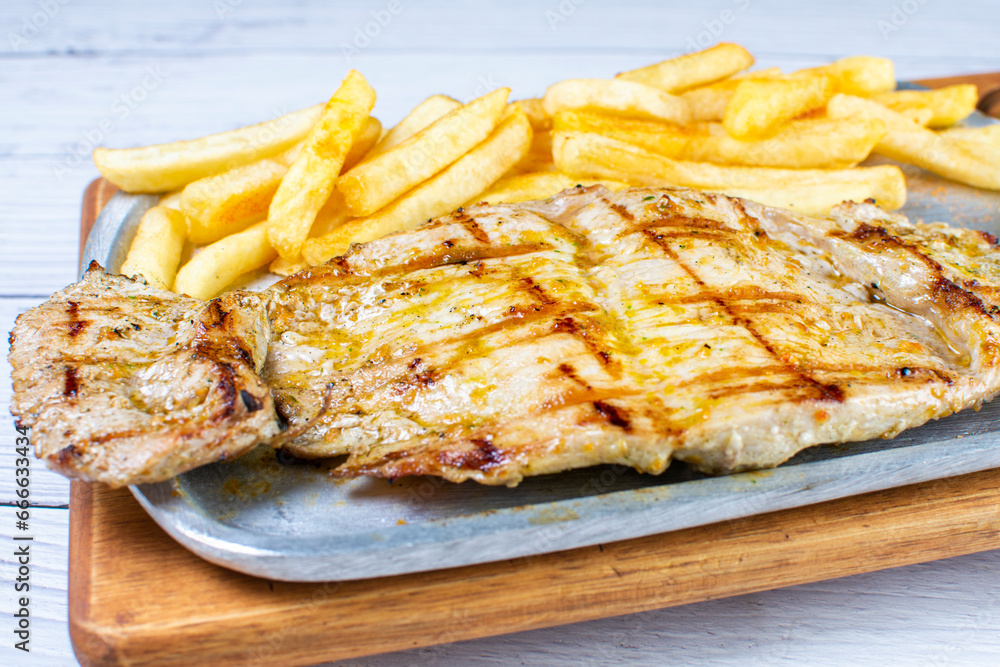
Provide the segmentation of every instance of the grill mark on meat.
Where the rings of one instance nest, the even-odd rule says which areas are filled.
[[[67,304],[67,310],[69,329],[69,334],[71,338],[75,338],[90,324],[90,320],[81,320],[79,317],[79,303],[75,301],[69,301]]]
[[[386,277],[421,270],[456,264],[463,264],[492,259],[501,259],[540,252],[554,249],[551,245],[544,243],[526,243],[507,246],[481,246],[470,248],[446,249],[437,248],[432,252],[402,263],[383,267],[366,274],[357,274],[353,272],[346,257],[338,258],[343,261],[332,260],[325,265],[295,274],[275,284],[271,289],[293,290],[300,285],[311,287],[317,287],[333,283],[346,286],[368,282],[373,278]],[[345,268],[339,267],[340,262]]]
[[[992,319],[992,315],[977,295],[960,287],[946,277],[942,265],[914,246],[891,234],[883,227],[861,223],[850,233],[838,231],[830,233],[832,237],[842,239],[877,250],[879,246],[904,250],[925,264],[934,276],[935,280],[930,286],[930,293],[938,303],[952,311],[971,310]]]
[[[787,372],[800,378],[802,382],[813,387],[814,393],[810,398],[823,401],[840,402],[844,401],[844,392],[842,388],[834,384],[823,384],[783,358],[768,340],[756,328],[750,319],[737,314],[730,306],[721,294],[711,291],[698,274],[690,267],[666,244],[661,242],[654,230],[645,230],[644,235],[696,282],[703,291],[714,295],[714,299],[719,308],[731,318],[735,324],[744,328],[756,341],[764,349],[785,368]]]
[[[703,231],[712,231],[733,234],[736,232],[723,222],[700,217],[689,217],[677,214],[669,214],[635,225],[629,229],[633,232],[666,228],[686,228]]]
[[[730,289],[722,294],[731,305],[740,301],[756,301],[763,300],[775,302],[794,302],[800,304],[816,305],[810,301],[804,300],[803,295],[793,292],[768,291],[754,286]],[[679,296],[672,293],[644,295],[643,299],[647,302],[659,305],[679,305],[713,303],[717,301],[718,295],[708,292],[700,292],[695,294]]]
[[[488,233],[479,226],[475,219],[461,208],[454,214],[454,220],[458,223],[477,241],[485,245],[490,244],[490,238]]]
[[[599,361],[605,367],[611,366],[613,362],[609,353],[596,343],[586,330],[578,324],[574,318],[570,317],[561,317],[556,322],[552,333],[566,333],[573,336],[582,342],[585,346]]]
[[[623,204],[612,204],[605,198],[601,198],[600,201],[604,204],[612,209],[622,218],[630,222],[635,222],[635,217]]]
[[[76,367],[71,366],[65,366],[65,375],[63,395],[67,397],[74,397],[78,395],[79,388],[79,384]]]
[[[626,432],[632,432],[632,426],[627,411],[623,409],[610,404],[604,401],[599,400],[593,402],[594,409],[609,423],[621,429]]]
[[[571,365],[567,363],[561,363],[557,368],[561,374],[582,387],[588,392],[593,390],[592,386],[584,380],[576,373],[576,369]]]
[[[549,306],[558,303],[558,300],[548,295],[545,291],[542,286],[538,284],[535,280],[530,277],[525,277],[520,280],[520,283],[525,286],[526,290],[533,294],[534,297],[544,306]]]

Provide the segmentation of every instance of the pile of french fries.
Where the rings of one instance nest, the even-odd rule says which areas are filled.
[[[889,211],[903,205],[907,193],[903,174],[896,165],[856,166],[873,153],[915,165],[947,178],[981,188],[1000,190],[1000,129],[948,128],[972,113],[979,95],[973,85],[958,85],[931,91],[898,91],[891,60],[852,56],[825,66],[784,74],[776,69],[747,71],[755,60],[742,46],[725,44],[605,79],[573,79],[551,85],[543,98],[508,101],[509,89],[502,87],[464,105],[444,95],[430,96],[389,131],[370,115],[377,97],[362,75],[352,70],[328,102],[257,125],[195,140],[134,149],[96,149],[93,160],[104,177],[128,193],[162,193],[160,203],[144,215],[121,273],[142,276],[152,285],[204,299],[214,297],[249,273],[267,266],[273,274],[288,275],[346,253],[351,245],[405,230],[475,202],[510,203],[546,198],[574,185],[600,183],[612,189],[648,185],[682,186],[741,197],[811,215],[823,215],[842,201],[872,199]]]

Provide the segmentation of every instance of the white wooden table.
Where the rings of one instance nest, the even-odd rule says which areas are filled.
[[[174,0],[168,3],[131,3],[108,0],[5,0],[0,6],[0,330],[10,330],[15,316],[75,279],[79,205],[83,188],[97,173],[88,157],[93,145],[130,146],[193,137],[261,120],[326,99],[350,66],[363,71],[380,95],[375,114],[390,125],[427,94],[442,92],[465,100],[504,84],[517,97],[540,95],[549,83],[568,77],[605,76],[723,40],[745,44],[763,65],[792,69],[858,53],[893,57],[900,79],[1000,70],[1000,3],[921,0],[782,2],[775,0],[717,0],[713,2],[609,2],[574,0],[487,3],[458,7],[408,0],[339,3],[299,2],[293,9],[250,0]],[[585,664],[864,664],[1000,665],[1000,550],[943,561],[684,607],[352,661],[355,665]],[[67,632],[68,482],[32,464],[32,534],[30,655],[13,649],[14,576],[14,424],[0,419],[0,502],[0,559],[3,587],[0,621],[0,665],[63,665],[75,663]],[[0,403],[6,415],[10,398],[9,366],[1,360]]]

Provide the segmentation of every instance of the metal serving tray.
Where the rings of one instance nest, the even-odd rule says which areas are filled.
[[[290,459],[262,447],[236,461],[205,466],[167,482],[132,487],[133,494],[156,522],[179,543],[211,562],[250,574],[287,581],[347,580],[432,570],[532,555],[660,533],[993,468],[1000,467],[1000,404],[999,400],[978,411],[968,411],[905,432],[893,439],[813,447],[773,470],[714,477],[704,476],[677,462],[662,476],[643,475],[620,466],[603,466],[529,479],[513,489],[449,483],[435,478],[414,478],[391,482],[369,479],[335,480],[327,474],[328,464]],[[904,164],[910,200],[903,211],[913,219],[948,222],[1000,234],[1000,195],[945,181]],[[143,212],[156,203],[157,197],[116,194],[99,216],[85,248],[84,266],[94,259],[113,272],[120,267]],[[973,126],[996,122],[977,114],[966,123]],[[268,281],[257,277],[257,288]]]

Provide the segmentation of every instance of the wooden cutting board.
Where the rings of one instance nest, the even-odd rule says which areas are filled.
[[[1000,469],[962,476],[660,535],[551,554],[441,571],[342,583],[296,584],[269,581],[239,574],[201,560],[173,541],[148,517],[128,491],[73,482],[70,506],[69,627],[76,655],[83,665],[302,665],[594,619],[742,594],[1000,548]],[[87,187],[83,204],[80,245],[115,188],[100,178]],[[1000,73],[976,81],[982,93],[1000,86]],[[924,82],[932,87],[970,80],[956,78]]]

